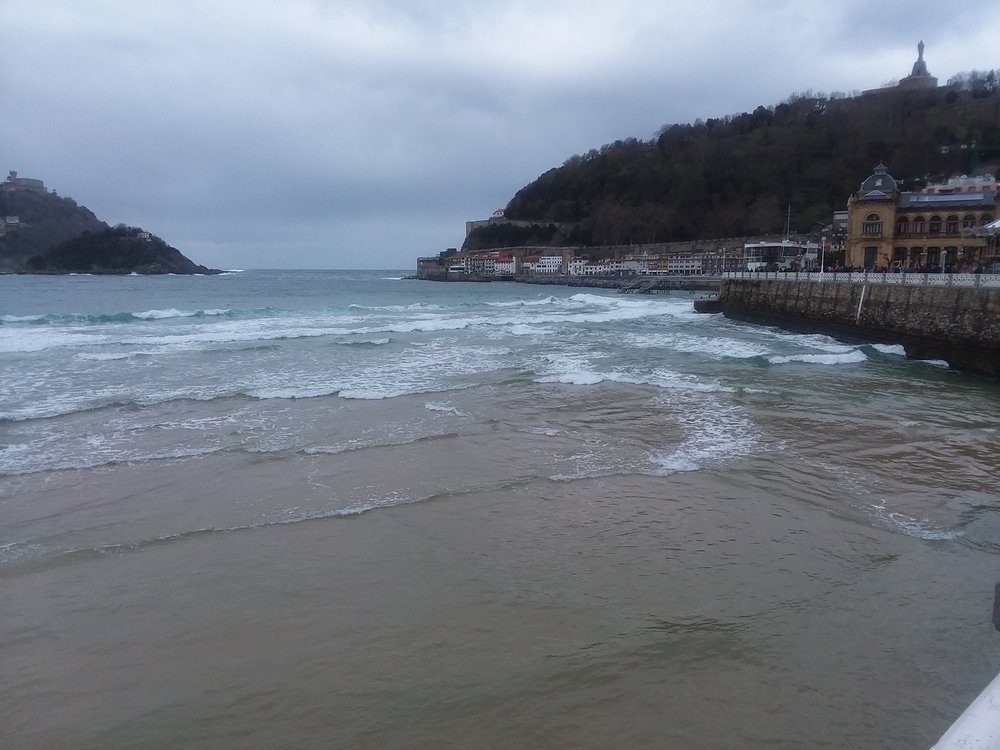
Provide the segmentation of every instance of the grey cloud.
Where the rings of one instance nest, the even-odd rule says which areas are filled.
[[[204,264],[217,266],[412,267],[413,258],[462,243],[465,219],[486,216],[530,180],[569,157],[623,137],[650,138],[664,124],[735,113],[780,101],[796,90],[845,91],[872,87],[908,72],[918,38],[926,39],[929,68],[943,80],[959,71],[990,66],[990,41],[1000,30],[1000,5],[980,3],[953,9],[925,2],[873,4],[852,0],[829,7],[796,1],[679,3],[626,0],[618,4],[554,0],[548,3],[380,2],[192,3],[51,0],[40,7],[22,0],[0,3],[0,62],[5,72],[5,116],[0,122],[5,168],[38,178],[110,221],[143,225]]]

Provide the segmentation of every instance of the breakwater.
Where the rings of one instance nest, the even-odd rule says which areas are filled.
[[[1000,286],[989,277],[956,280],[945,276],[919,278],[916,274],[904,279],[892,274],[881,277],[857,274],[839,279],[829,274],[779,274],[782,278],[734,274],[722,279],[719,297],[696,302],[695,309],[705,312],[721,312],[731,318],[776,325],[795,330],[824,332],[845,340],[901,344],[910,358],[944,360],[955,369],[996,378],[1000,376]]]

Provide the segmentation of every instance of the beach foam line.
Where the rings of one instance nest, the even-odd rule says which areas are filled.
[[[878,503],[870,505],[867,510],[879,526],[913,537],[930,541],[950,541],[964,536],[964,531],[945,529],[933,523],[927,519],[918,519],[901,512],[895,511],[888,507],[887,502],[884,498]]]
[[[464,492],[448,492],[416,497],[396,493],[356,500],[337,508],[303,509],[297,507],[281,509],[279,516],[258,522],[221,527],[207,527],[182,531],[136,541],[66,549],[25,542],[11,542],[0,545],[0,575],[5,568],[30,566],[47,567],[137,553],[164,546],[195,541],[199,539],[232,534],[255,532],[271,528],[341,519],[352,519],[367,513],[383,509],[423,503],[468,494]],[[509,486],[518,486],[520,481]]]

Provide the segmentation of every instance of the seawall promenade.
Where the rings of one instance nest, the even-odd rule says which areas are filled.
[[[731,318],[771,324],[792,329],[824,332],[848,340],[902,344],[909,358],[944,360],[955,369],[996,378],[1000,376],[1000,276],[964,274],[927,274],[871,273],[839,274],[802,273],[798,274],[730,273],[723,277],[718,298],[696,301],[696,309],[703,312],[720,312]]]

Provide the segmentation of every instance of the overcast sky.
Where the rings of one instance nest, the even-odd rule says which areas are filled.
[[[779,103],[794,92],[847,92],[873,88],[909,74],[922,38],[929,71],[943,82],[957,73],[1000,67],[1000,1],[786,0],[540,0],[491,3],[480,0],[168,0],[0,0],[0,169],[36,179],[94,211],[101,220],[144,227],[201,264],[223,268],[341,268],[414,269],[416,257],[462,244],[465,220],[487,217],[525,184],[568,158],[621,138],[651,139],[664,124],[733,114]]]

